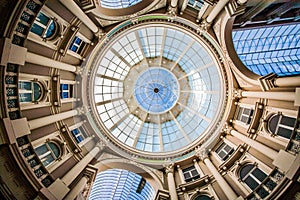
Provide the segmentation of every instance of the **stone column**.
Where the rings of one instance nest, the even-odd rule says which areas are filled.
[[[65,183],[65,185],[69,186],[74,180],[86,167],[95,156],[100,152],[100,148],[97,146],[96,146],[82,159],[72,168],[65,174],[61,180]]]
[[[300,85],[300,78],[299,76],[285,77],[279,77],[275,74],[274,73],[270,73],[270,74],[264,76],[260,78],[259,79],[262,89],[265,91],[271,90],[272,88],[281,87],[299,87]]]
[[[165,171],[167,175],[168,186],[170,195],[170,198],[173,200],[178,200],[176,189],[176,187],[174,177],[174,168],[173,164],[170,165],[165,168]]]
[[[84,188],[89,179],[88,178],[87,176],[83,176],[73,189],[69,192],[65,198],[65,200],[74,200],[76,197]]]
[[[276,157],[278,153],[278,152],[256,141],[248,137],[247,137],[241,133],[233,129],[227,131],[232,135],[250,146],[263,154],[274,160]]]
[[[290,77],[280,77],[275,79],[274,84],[275,86],[280,87],[290,87],[294,86],[295,87],[300,86],[300,77],[298,76],[294,76]]]
[[[31,130],[42,127],[49,124],[65,119],[75,116],[79,114],[79,110],[75,109],[76,110],[73,110],[57,114],[47,116],[35,119],[28,121],[28,123],[30,130]]]
[[[244,97],[250,97],[259,98],[270,99],[286,101],[295,101],[295,92],[270,92],[252,91],[241,91],[241,96]]]
[[[175,8],[175,6],[176,8],[178,4],[178,0],[171,0],[171,7]]]
[[[49,199],[66,199],[64,198],[67,194],[69,197],[74,196],[76,192],[74,188],[70,193],[69,190],[70,192],[69,186],[78,176],[86,167],[93,158],[100,152],[100,147],[96,146],[81,160],[70,170],[64,175],[62,179],[58,178],[42,193],[46,192],[47,196],[45,196]],[[77,187],[77,189],[80,189],[85,180],[83,179],[79,181],[79,183],[74,187]],[[50,197],[52,196],[56,197],[54,198]]]
[[[180,165],[177,165],[177,170],[179,174],[180,179],[182,184],[186,183],[183,173],[182,169],[181,169]]]
[[[231,187],[222,176],[218,171],[211,161],[210,160],[207,154],[205,149],[204,149],[197,151],[197,154],[200,158],[205,164],[208,168],[214,177],[217,182],[224,193],[229,200],[233,200],[238,198],[238,197]]]
[[[220,0],[214,7],[208,16],[207,15],[206,22],[210,24],[220,12],[225,6],[229,1],[230,0]]]
[[[96,33],[100,30],[99,29],[95,23],[87,16],[75,2],[74,0],[60,0],[61,3],[68,8],[69,12],[70,11],[84,23],[89,29],[95,33]]]
[[[76,72],[77,67],[69,64],[54,60],[50,58],[36,54],[29,52],[27,52],[26,57],[26,62],[36,64],[43,66],[54,68],[58,69],[63,70],[74,72]]]

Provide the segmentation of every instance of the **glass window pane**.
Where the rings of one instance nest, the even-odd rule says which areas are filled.
[[[47,26],[47,25],[49,21],[51,19],[44,14],[40,12],[39,13],[37,17],[39,20],[38,21],[46,26]]]
[[[39,155],[46,154],[44,153],[48,152],[48,149],[45,144],[44,144],[40,146],[36,148],[35,147],[35,152]]]
[[[57,158],[58,158],[60,154],[60,150],[58,146],[55,144],[51,142],[48,143],[48,144],[52,152],[56,157]]]
[[[33,94],[34,92],[34,101],[38,101],[38,100],[41,96],[41,86],[40,88],[39,84],[35,83],[33,83],[34,89]]]
[[[276,115],[270,119],[268,123],[269,131],[270,129],[271,133],[275,134],[276,133],[276,129],[278,124],[279,119],[279,115]]]
[[[249,172],[253,169],[254,165],[250,164],[243,166],[241,170],[240,171],[240,176],[242,180],[246,175],[248,175]]]
[[[32,102],[32,94],[30,93],[19,93],[19,96],[20,102]]]
[[[282,124],[287,126],[294,127],[296,119],[294,118],[289,117],[285,116],[282,116],[282,120],[281,118],[280,124]]]
[[[34,23],[30,31],[40,36],[44,35],[43,34],[44,28]]]
[[[258,183],[250,176],[249,176],[243,181],[253,190],[260,184]]]
[[[258,180],[263,181],[267,176],[265,173],[258,168],[256,168],[252,173]]]
[[[290,139],[292,134],[292,130],[281,127],[279,127],[277,133],[277,135],[284,137],[288,139]]]
[[[31,82],[19,81],[18,87],[20,88],[18,89],[31,90]]]
[[[46,32],[45,35],[46,38],[49,38],[55,34],[56,29],[56,25],[54,21],[52,21],[48,27]]]
[[[42,162],[44,166],[46,166],[50,164],[55,160],[51,154],[50,154],[46,155],[46,156],[42,158]]]
[[[206,195],[201,195],[197,196],[195,200],[211,200],[211,198]]]

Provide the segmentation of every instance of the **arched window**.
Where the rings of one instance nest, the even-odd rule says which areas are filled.
[[[48,39],[53,37],[57,31],[57,27],[58,29],[56,22],[44,13],[43,12],[39,12],[30,31],[40,36],[45,39]]]
[[[267,174],[266,174],[255,165],[253,164],[245,164],[240,170],[239,175],[241,180],[252,190],[256,189],[266,178],[267,176]]]
[[[280,136],[285,138],[290,139],[297,119],[286,116],[280,114],[276,114],[271,117],[270,118],[268,121],[268,129],[272,134]]]
[[[47,166],[54,162],[61,156],[61,151],[59,147],[56,143],[52,142],[46,142],[46,143],[36,148],[35,147],[35,151],[39,158],[42,162],[44,166]]]
[[[29,81],[19,81],[18,86],[19,92],[19,96],[20,102],[36,102],[40,100],[41,100],[42,96],[42,89],[41,85],[37,82]]]
[[[300,34],[299,30],[300,28],[300,24],[279,25],[266,27],[262,27],[247,29],[236,30],[232,32],[232,37],[234,46],[237,53],[240,59],[248,69],[257,74],[263,76],[272,73],[282,76],[300,74],[300,57],[299,38]]]
[[[193,200],[211,200],[211,198],[209,196],[205,195],[201,195],[203,194],[199,195]]]

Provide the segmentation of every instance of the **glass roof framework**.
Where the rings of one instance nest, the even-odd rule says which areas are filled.
[[[256,28],[244,30],[237,30],[232,32],[232,36],[234,45],[237,53],[239,57],[246,67],[255,73],[262,76],[266,75],[270,73],[274,73],[280,76],[292,75],[296,74],[300,74],[300,25],[298,22],[297,24],[283,25]]]
[[[109,132],[120,142],[132,148],[146,152],[168,152],[177,150],[187,146],[203,136],[211,127],[223,103],[221,99],[223,93],[221,75],[216,62],[211,54],[207,51],[207,47],[192,35],[184,31],[162,24],[155,26],[141,26],[136,29],[130,30],[115,38],[107,50],[98,62],[98,67],[94,81],[94,99],[97,110],[102,123]],[[161,112],[154,113],[146,109],[142,109],[141,103],[134,98],[135,82],[145,71],[157,68],[163,68],[169,73],[176,78],[179,83],[179,97],[171,108]]]
[[[89,200],[100,200],[98,199],[107,200],[112,200],[116,199],[121,200],[151,200],[154,198],[155,192],[152,186],[147,182],[146,182],[144,187],[139,194],[137,190],[141,181],[142,177],[139,175],[132,172],[126,170],[116,169],[109,169],[98,174],[93,185],[89,198]]]

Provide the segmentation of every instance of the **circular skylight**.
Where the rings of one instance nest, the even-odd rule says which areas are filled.
[[[188,148],[196,144],[215,127],[220,118],[221,111],[224,106],[224,87],[222,74],[214,55],[209,46],[203,39],[186,29],[162,23],[152,23],[147,25],[141,24],[132,28],[126,29],[112,37],[99,52],[98,56],[95,60],[92,74],[93,84],[91,84],[93,91],[91,102],[93,108],[97,114],[98,125],[109,138],[120,146],[140,152],[149,153],[153,152],[166,153]]]
[[[137,79],[134,86],[134,96],[137,103],[140,108],[149,113],[154,114],[158,114],[165,113],[173,107],[177,101],[179,97],[179,85],[177,80],[175,76],[169,71],[163,68],[152,67],[144,71]]]

